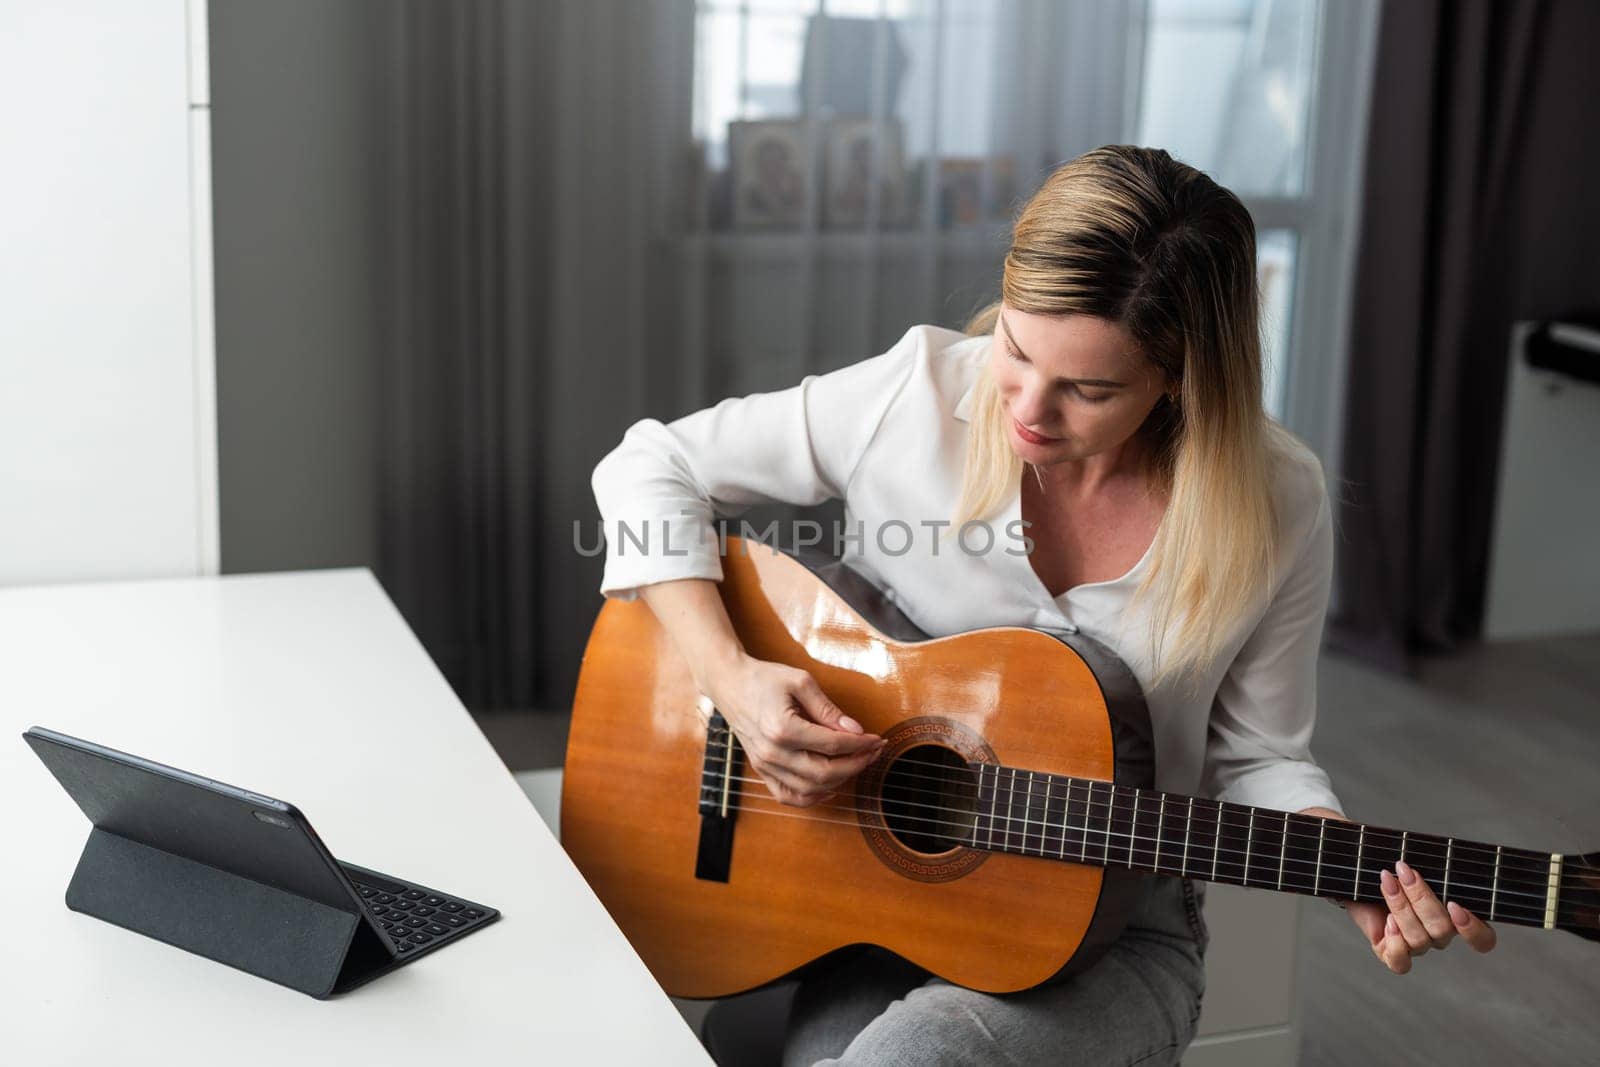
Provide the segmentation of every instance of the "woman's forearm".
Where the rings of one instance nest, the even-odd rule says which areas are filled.
[[[647,604],[669,636],[681,657],[689,667],[697,686],[705,693],[715,677],[742,657],[745,653],[725,608],[716,581],[700,578],[688,578],[654,583],[640,587],[639,595]]]

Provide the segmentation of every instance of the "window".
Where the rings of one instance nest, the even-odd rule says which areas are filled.
[[[1294,196],[1303,192],[1307,136],[1315,61],[1314,40],[1319,0],[1155,0],[1149,5],[1139,101],[1138,144],[1158,145],[1202,170],[1239,195]]]
[[[880,351],[914,320],[956,326],[997,283],[1011,215],[1053,165],[1103,143],[1158,144],[1239,194],[1257,222],[1267,408],[1323,448],[1334,420],[1326,399],[1340,377],[1338,344],[1346,294],[1366,65],[1376,8],[1374,0],[1148,0],[1123,4],[1015,0],[699,0],[695,5],[692,128],[696,167],[686,239],[695,245],[713,307],[724,284],[759,302],[762,286],[784,286],[794,352],[771,360],[769,369],[730,368],[741,383],[773,386]],[[763,343],[709,328],[701,336],[729,344],[715,368],[760,352]]]

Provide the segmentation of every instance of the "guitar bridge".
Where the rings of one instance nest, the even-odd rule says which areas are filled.
[[[708,726],[699,794],[701,825],[695,870],[696,879],[725,882],[729,880],[734,824],[739,800],[742,757],[736,737],[720,712],[713,710]]]

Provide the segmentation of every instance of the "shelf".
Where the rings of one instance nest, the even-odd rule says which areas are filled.
[[[911,231],[855,232],[845,231],[723,231],[656,235],[654,240],[660,247],[679,250],[686,256],[712,255],[744,261],[790,261],[813,254],[830,258],[856,258],[873,254],[894,257],[923,257],[933,254],[963,258],[982,258],[1002,256],[1009,245],[1010,232],[1002,223],[989,227],[974,227],[933,232]]]

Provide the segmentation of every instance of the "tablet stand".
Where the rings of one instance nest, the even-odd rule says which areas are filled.
[[[316,997],[326,998],[393,964],[392,954],[354,908],[347,911],[98,829],[92,830],[66,893],[67,907]]]

